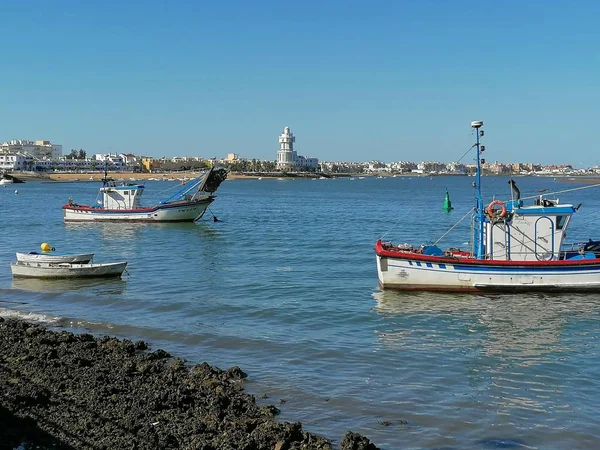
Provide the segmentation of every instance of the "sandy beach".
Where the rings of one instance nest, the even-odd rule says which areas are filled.
[[[142,173],[120,172],[114,172],[109,174],[110,178],[121,181],[132,181],[156,179],[165,180],[180,181],[184,179],[193,179],[200,175],[201,172],[167,173]],[[100,181],[103,177],[103,173],[93,172],[95,173],[55,173],[47,174],[47,179],[55,181],[71,182],[76,181]],[[249,176],[230,172],[227,179],[255,179],[259,176]],[[21,177],[15,174],[16,177],[27,179],[26,177]]]
[[[74,173],[59,172],[51,173],[41,173],[33,175],[31,172],[24,173],[20,172],[12,172],[10,174],[24,181],[33,181],[37,180],[46,181],[73,182],[100,182],[104,175],[102,172]],[[141,181],[152,180],[179,181],[193,179],[200,175],[201,171],[194,171],[191,172],[138,173],[128,172],[112,172],[108,175],[113,179],[119,181]],[[307,179],[324,176],[322,174],[307,173],[299,174],[283,174],[278,172],[272,173],[259,173],[252,175],[247,173],[229,172],[227,180],[242,179],[276,179],[280,178],[295,179],[293,178]],[[375,177],[375,174],[333,174],[335,175],[324,175],[329,178],[368,177]],[[383,174],[382,177],[403,176],[409,176],[409,174]],[[413,176],[425,176],[423,175],[410,175]]]
[[[104,174],[100,172],[76,173],[50,173],[35,175],[28,173],[14,172],[10,174],[24,181],[32,181],[36,180],[66,182],[100,182]],[[201,171],[194,171],[192,172],[139,173],[127,172],[112,172],[108,175],[115,180],[120,181],[143,181],[152,180],[179,181],[193,179],[200,175]],[[260,174],[252,175],[233,172],[229,172],[227,180],[244,179],[309,178],[319,177],[319,174],[307,174],[303,176],[286,175],[279,173]],[[596,176],[559,176],[561,177],[551,176],[561,182],[574,183],[596,184],[600,183],[600,178]],[[379,174],[381,178],[403,177],[463,176],[447,174],[443,175],[420,174]],[[342,177],[377,177],[377,174],[336,174],[328,176],[333,178]]]

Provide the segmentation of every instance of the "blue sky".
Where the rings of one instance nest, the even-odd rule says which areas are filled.
[[[291,126],[299,154],[331,161],[457,160],[473,142],[469,126],[471,120],[485,121],[486,160],[594,165],[600,162],[596,134],[600,113],[600,2],[594,1],[394,1],[194,1],[29,1],[1,2],[2,36],[0,43],[0,139],[44,139],[89,152],[132,152],[145,155],[222,157],[233,151],[243,157],[276,160],[277,138],[284,126]]]

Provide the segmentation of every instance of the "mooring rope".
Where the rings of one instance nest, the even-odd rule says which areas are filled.
[[[181,187],[183,186],[179,180],[178,183],[174,185],[160,191],[153,193],[155,195],[159,195],[172,190],[176,188]],[[163,181],[167,181],[168,183],[168,179]]]
[[[381,234],[380,240],[383,240],[384,237],[392,231],[403,218],[410,214],[413,210],[417,208],[417,205],[413,205],[399,215],[397,220],[391,226],[382,236]]]
[[[399,216],[396,222],[380,237],[380,240],[384,240],[382,239],[393,230],[400,221],[402,218],[402,216]]]
[[[475,210],[475,208],[471,208],[465,215],[441,236],[432,244],[435,245],[449,233],[457,226],[469,215]]]
[[[461,161],[476,145],[477,144],[474,144],[458,159],[457,163]]]

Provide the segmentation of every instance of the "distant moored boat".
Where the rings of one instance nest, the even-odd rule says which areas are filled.
[[[53,279],[70,278],[89,278],[112,277],[121,276],[126,268],[127,262],[96,264],[58,263],[40,263],[19,262],[11,264],[12,277]]]
[[[214,193],[227,176],[228,172],[225,168],[211,168],[195,179],[187,183],[178,191],[170,197],[153,206],[145,207],[141,206],[140,200],[145,185],[132,183],[123,183],[118,185],[113,180],[108,178],[106,168],[103,184],[98,193],[102,197],[96,201],[100,206],[79,205],[70,198],[68,203],[62,207],[65,222],[121,221],[142,222],[192,222],[201,218],[210,204],[216,199]]]

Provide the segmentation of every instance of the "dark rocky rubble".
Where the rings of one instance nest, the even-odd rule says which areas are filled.
[[[0,449],[14,449],[23,441],[49,448],[80,449],[124,449],[277,450],[324,450],[333,448],[329,440],[304,431],[300,423],[277,422],[274,417],[278,411],[274,406],[260,407],[252,396],[244,393],[241,380],[247,376],[238,366],[223,371],[204,363],[191,367],[162,350],[150,351],[144,341],[134,342],[109,337],[97,338],[89,334],[51,331],[42,326],[18,320],[0,318]],[[364,437],[349,431],[340,442],[341,450],[377,450],[375,446]]]

